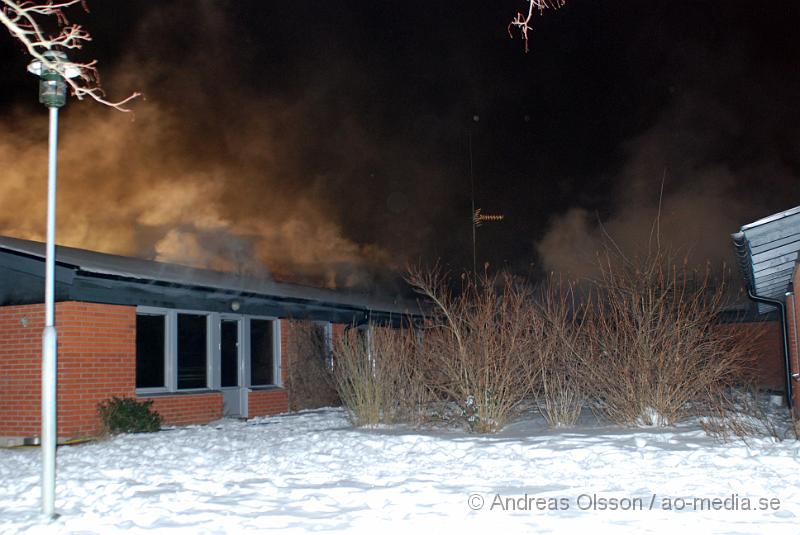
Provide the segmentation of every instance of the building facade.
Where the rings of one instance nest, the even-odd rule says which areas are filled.
[[[60,441],[95,436],[102,430],[96,405],[114,396],[151,400],[166,424],[206,423],[224,416],[246,418],[284,412],[288,409],[287,368],[292,357],[289,337],[301,321],[323,331],[325,340],[331,341],[334,332],[371,323],[398,324],[414,316],[409,305],[350,293],[308,287],[93,252],[59,247],[56,254],[56,326],[58,333],[58,436]],[[0,438],[5,444],[36,442],[41,426],[41,337],[44,324],[43,286],[44,266],[44,244],[0,237]]]

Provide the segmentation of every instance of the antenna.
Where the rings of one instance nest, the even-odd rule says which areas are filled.
[[[471,188],[471,213],[473,218],[472,223],[473,274],[477,276],[476,243],[476,231],[475,216],[476,212],[475,205],[475,190],[473,170],[472,136],[472,128],[470,128],[468,135],[469,163],[469,172]],[[478,122],[479,118],[478,114],[473,116],[473,121]]]
[[[502,214],[483,214],[481,208],[476,209],[475,194],[475,183],[473,169],[472,132],[472,128],[469,129],[468,136],[469,162],[469,171],[471,191],[471,216],[473,260],[473,274],[477,277],[477,227],[481,226],[483,222],[502,221],[506,216]],[[478,123],[479,117],[477,114],[473,116],[473,122]]]

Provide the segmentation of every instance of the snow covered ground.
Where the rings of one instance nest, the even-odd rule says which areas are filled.
[[[38,517],[40,452],[35,448],[0,450],[0,533],[221,533],[338,531],[352,533],[582,533],[767,533],[771,535],[800,533],[800,445],[794,441],[775,442],[765,439],[719,444],[693,426],[662,430],[633,430],[587,425],[560,431],[545,430],[537,420],[519,421],[494,437],[478,437],[455,431],[422,432],[398,429],[353,430],[340,409],[325,409],[243,422],[226,420],[211,425],[176,429],[154,434],[120,436],[107,441],[59,448],[56,507],[62,516],[50,522]]]

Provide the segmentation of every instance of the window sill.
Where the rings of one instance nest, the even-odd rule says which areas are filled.
[[[282,390],[283,388],[282,386],[276,385],[261,385],[257,386],[251,386],[248,388],[252,391],[259,391],[278,390]]]
[[[151,392],[136,392],[136,396],[139,397],[155,398],[160,397],[183,396],[187,395],[210,394],[221,394],[221,390],[207,389],[188,389],[186,390]]]

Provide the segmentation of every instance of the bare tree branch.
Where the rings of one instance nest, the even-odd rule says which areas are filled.
[[[16,39],[22,43],[30,56],[41,63],[43,68],[58,72],[65,80],[76,97],[81,100],[87,96],[100,103],[124,112],[131,111],[125,107],[130,101],[141,95],[137,91],[124,99],[116,102],[107,100],[100,84],[95,60],[83,63],[54,61],[43,53],[50,50],[80,50],[85,43],[91,41],[91,35],[79,25],[70,23],[63,10],[79,4],[86,10],[85,0],[0,0],[0,21]],[[66,77],[66,70],[76,70],[80,74],[74,78]],[[54,33],[48,32],[45,27],[54,25],[59,29]]]
[[[526,0],[528,4],[527,15],[522,12],[518,12],[515,18],[509,23],[508,28],[509,36],[513,38],[513,29],[518,30],[525,43],[525,52],[529,52],[528,37],[528,31],[532,29],[531,23],[534,15],[537,11],[540,15],[547,9],[557,9],[565,5],[566,0]]]

